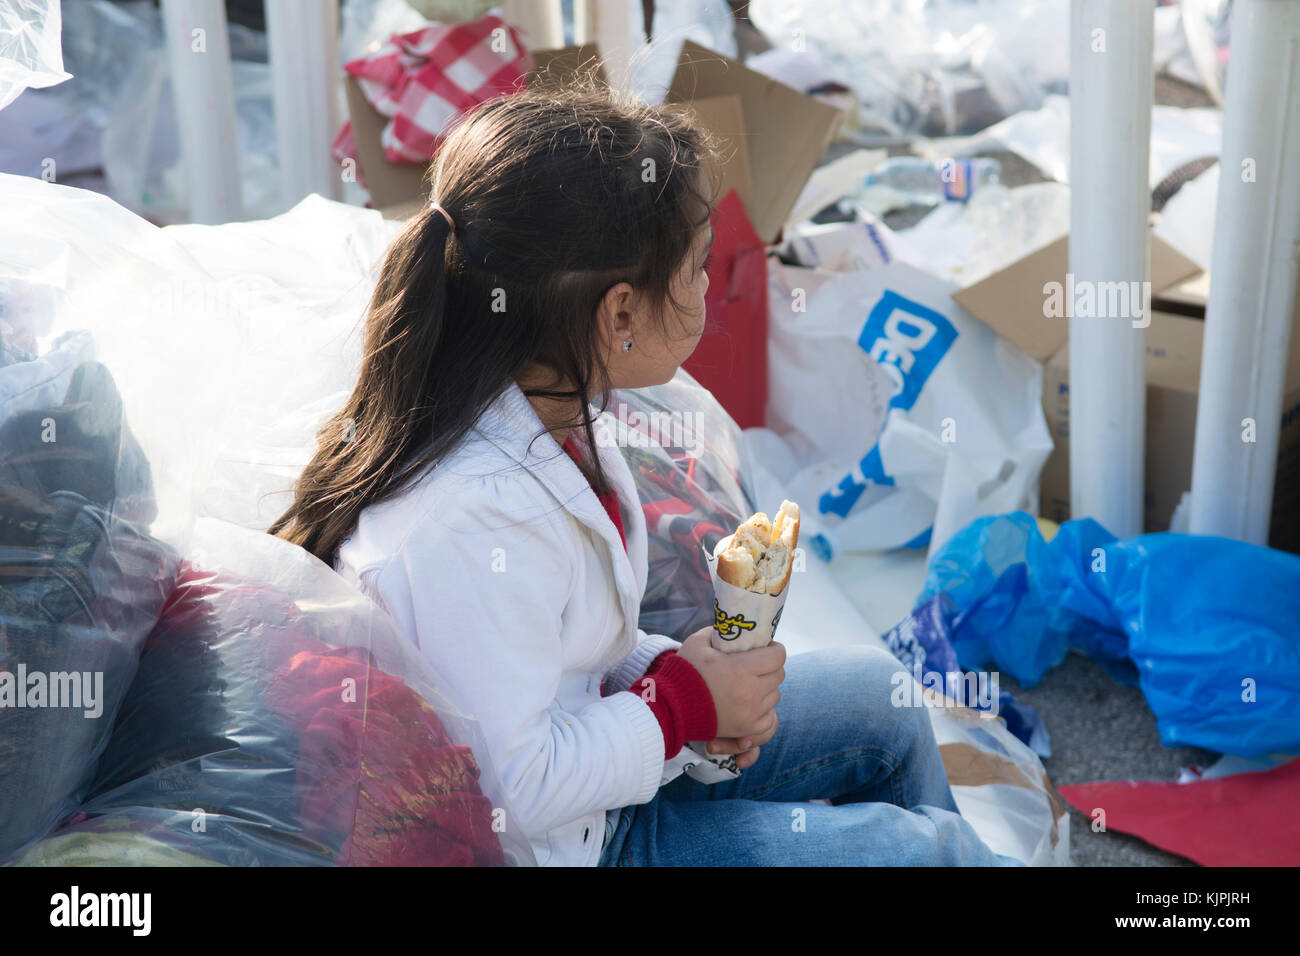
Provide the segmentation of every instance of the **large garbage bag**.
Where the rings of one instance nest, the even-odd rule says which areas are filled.
[[[804,507],[804,541],[830,561],[840,552],[929,546],[931,552],[975,517],[1015,510],[1036,499],[1038,475],[1053,447],[1041,403],[1042,368],[951,299],[956,286],[898,260],[874,269],[839,274],[772,263],[770,342],[772,346],[770,426],[789,446],[795,461],[786,484]]]
[[[423,664],[381,611],[320,562],[286,541],[207,520],[196,529],[195,563],[186,562],[161,618],[144,647],[138,670],[77,822],[59,831],[57,845],[39,848],[19,862],[60,863],[86,846],[67,842],[71,834],[138,833],[148,846],[227,865],[503,865],[507,846],[516,862],[527,857],[527,848],[498,826],[509,818],[483,794],[474,750],[456,740],[478,741],[473,725],[447,705],[423,675]],[[129,862],[141,849],[128,841],[122,851]]]
[[[1095,659],[1119,682],[1141,685],[1166,747],[1192,746],[1247,757],[1300,750],[1300,556],[1217,537],[1164,533],[1119,540],[1090,518],[1066,522],[1049,543],[1044,540],[1035,517],[1020,512],[978,519],[952,537],[933,558],[920,602],[946,592],[963,614],[950,635],[962,668],[980,668],[990,661],[1031,687],[1073,647]]]

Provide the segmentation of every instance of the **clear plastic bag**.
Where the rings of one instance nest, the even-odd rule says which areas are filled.
[[[67,815],[87,792],[96,759],[109,741],[113,720],[133,678],[140,650],[167,598],[179,562],[175,552],[147,532],[155,513],[150,468],[125,421],[113,377],[104,366],[60,347],[44,362],[20,359],[0,368],[0,581],[0,784],[0,860],[4,860]]]
[[[926,700],[939,751],[958,810],[994,852],[1015,857],[1030,866],[1070,866],[1069,812],[1035,754],[1012,735],[1002,722],[961,706],[925,687]]]
[[[0,9],[0,110],[8,105],[27,88],[42,88],[60,83],[70,78],[70,74],[64,71],[60,41],[61,13],[59,0],[12,0]]]
[[[838,4],[784,0],[753,0],[750,17],[774,45],[806,44],[817,52],[835,78],[852,89],[857,96],[860,125],[894,136],[908,134],[938,136],[972,133],[1017,112],[1039,108],[1045,91],[1062,90],[1068,79],[1068,3],[1064,0],[846,0]]]
[[[500,787],[473,756],[485,751],[475,723],[456,711],[436,690],[426,665],[383,612],[317,559],[280,539],[206,519],[197,526],[190,555],[141,655],[139,668],[78,815],[47,845],[39,844],[18,862],[63,865],[89,846],[72,835],[134,834],[119,849],[128,862],[138,853],[151,862],[166,862],[166,854],[225,865],[499,865],[533,860],[527,841],[509,828],[509,810],[484,794]]]
[[[612,396],[608,411],[618,423],[619,446],[631,469],[646,517],[649,558],[648,582],[641,606],[640,627],[648,633],[662,634],[681,640],[713,622],[713,587],[702,548],[712,552],[716,544],[756,510],[740,429],[717,400],[682,369],[671,382],[655,387],[618,391]]]

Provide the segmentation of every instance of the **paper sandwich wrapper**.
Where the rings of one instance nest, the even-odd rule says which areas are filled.
[[[789,590],[789,578],[779,593],[774,595],[752,592],[732,585],[720,579],[717,569],[717,556],[731,545],[733,534],[718,542],[712,554],[704,551],[715,594],[713,631],[710,637],[714,648],[727,654],[767,646],[774,638]],[[688,747],[701,755],[701,763],[685,765],[684,771],[699,782],[714,783],[738,778],[741,773],[736,767],[736,755],[714,756],[706,754],[707,741],[688,742]]]

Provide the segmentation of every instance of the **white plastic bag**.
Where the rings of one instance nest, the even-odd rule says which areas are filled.
[[[1066,805],[1047,776],[1037,756],[1008,731],[1002,720],[985,718],[928,689],[924,689],[940,754],[958,810],[995,853],[1012,856],[1031,866],[1069,866],[1069,815]]]
[[[60,43],[61,21],[60,0],[11,0],[0,7],[0,109],[4,108],[27,88],[43,88],[63,82],[72,76],[64,70]]]
[[[852,221],[821,224],[806,222],[786,227],[782,253],[802,266],[840,272],[879,267],[894,261],[908,262],[921,268],[926,264],[901,236],[871,214],[864,212]]]
[[[829,559],[837,552],[941,545],[952,533],[979,516],[1031,506],[1040,470],[1053,446],[1041,409],[1041,367],[951,300],[955,287],[903,263],[835,276],[774,264],[771,303],[771,425],[801,454],[800,468],[788,481],[791,495],[804,509],[809,544]],[[809,278],[820,284],[806,295],[805,311],[798,311],[798,286]]]

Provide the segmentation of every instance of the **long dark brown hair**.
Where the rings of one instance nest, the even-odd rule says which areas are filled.
[[[571,402],[590,449],[596,448],[586,397],[596,394],[600,411],[608,406],[610,382],[598,339],[596,310],[606,291],[623,280],[646,297],[661,325],[674,281],[716,199],[717,145],[683,107],[652,106],[615,94],[589,80],[565,89],[548,86],[490,100],[466,115],[445,138],[427,177],[432,195],[388,250],[369,307],[360,377],[346,405],[318,431],[316,452],[295,485],[293,505],[268,529],[330,563],[364,508],[394,496],[457,445],[491,403],[530,365],[548,369],[574,390],[526,389],[525,394]],[[610,487],[594,454],[587,475],[599,492]],[[449,212],[456,230],[430,204],[435,200]]]

